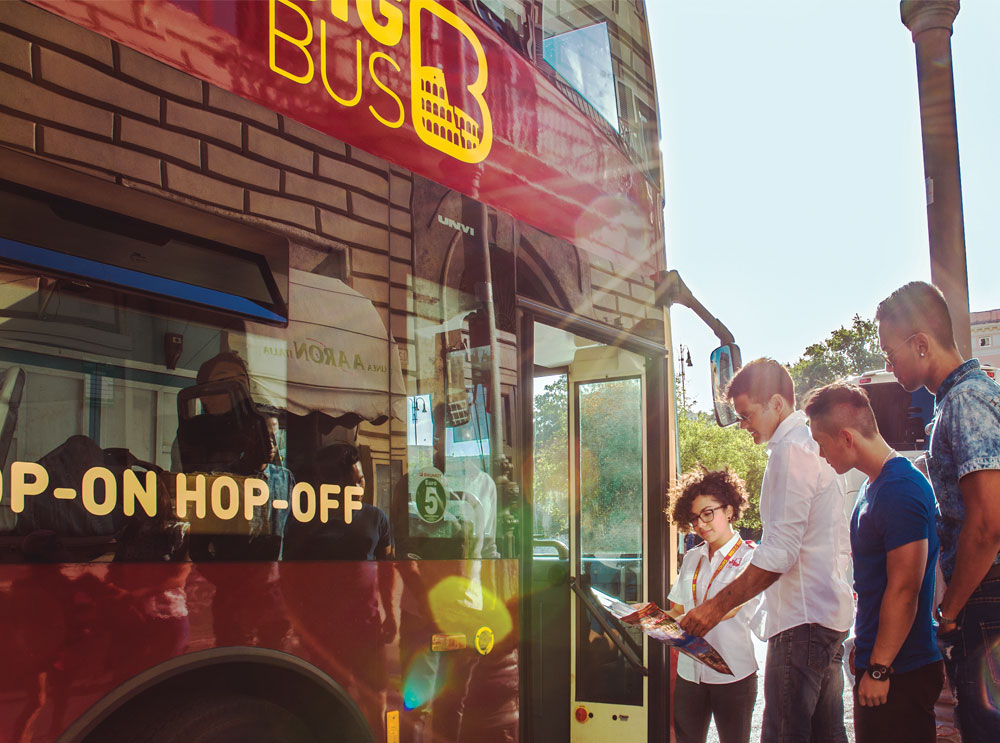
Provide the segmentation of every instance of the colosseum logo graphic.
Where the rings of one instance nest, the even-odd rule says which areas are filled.
[[[400,0],[329,0],[328,4],[303,0],[269,0],[269,28],[268,49],[270,70],[296,83],[321,88],[338,105],[348,109],[366,103],[369,114],[386,128],[402,128],[408,112],[399,91],[400,76],[409,73],[409,113],[414,131],[423,143],[462,162],[473,164],[483,161],[491,150],[493,138],[492,120],[485,96],[489,72],[484,48],[470,26],[460,16],[434,0],[410,0],[408,7]],[[431,48],[454,48],[455,44],[466,46],[459,54],[448,54],[449,59],[476,60],[463,68],[464,78],[427,52]],[[350,45],[352,32],[344,33],[352,8],[365,31],[381,49],[373,51],[358,38]],[[404,31],[408,33],[409,59],[405,59]]]
[[[411,77],[412,87],[411,110],[415,129],[422,141],[464,162],[477,163],[486,157],[492,145],[492,123],[488,107],[483,95],[486,89],[488,73],[484,50],[469,26],[456,15],[431,0],[412,0],[410,8],[411,48]],[[421,38],[421,13],[426,10],[459,31],[475,50],[477,77],[467,87],[468,94],[477,105],[482,121],[481,126],[473,115],[450,103],[443,70],[423,64]]]

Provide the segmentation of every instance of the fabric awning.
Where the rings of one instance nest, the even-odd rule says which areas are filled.
[[[289,324],[283,328],[248,322],[245,348],[238,349],[250,367],[252,391],[255,399],[298,415],[321,412],[336,418],[353,413],[370,422],[382,423],[390,416],[405,421],[406,392],[397,346],[389,336],[380,316],[370,300],[349,287],[342,281],[297,270],[289,270]]]

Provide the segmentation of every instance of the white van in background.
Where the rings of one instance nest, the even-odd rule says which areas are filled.
[[[906,392],[891,373],[883,369],[870,371],[858,376],[847,378],[846,382],[859,385],[866,391],[872,406],[880,433],[889,445],[902,455],[914,461],[928,450],[930,439],[929,431],[934,415],[934,396],[924,387],[912,393]],[[854,468],[845,474],[846,482],[845,512],[850,520],[860,487],[866,476]],[[997,368],[983,364],[982,368],[990,377],[997,378]]]

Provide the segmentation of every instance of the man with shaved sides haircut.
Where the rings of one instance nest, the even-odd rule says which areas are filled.
[[[843,716],[843,643],[853,619],[852,594],[846,578],[849,548],[843,482],[819,454],[819,448],[811,437],[804,412],[795,409],[794,384],[787,370],[773,359],[761,358],[744,365],[732,379],[726,392],[741,422],[756,444],[767,443],[768,459],[759,495],[763,537],[744,572],[710,598],[681,617],[678,622],[687,631],[701,637],[718,624],[729,611],[765,591],[767,653],[764,677],[764,708],[762,738],[765,743],[807,742],[847,743]]]
[[[929,447],[928,472],[940,509],[937,526],[941,544],[941,569],[947,586],[938,608],[939,636],[950,680],[958,693],[956,715],[964,743],[995,743],[1000,740],[1000,386],[982,371],[977,359],[965,360],[956,347],[949,309],[941,291],[926,282],[912,282],[901,287],[879,304],[875,317],[886,366],[906,390],[912,392],[923,386],[935,395],[935,420]]]
[[[934,706],[943,685],[943,663],[937,646],[932,615],[935,572],[939,545],[935,522],[937,506],[929,482],[908,459],[897,454],[880,435],[867,395],[856,385],[831,384],[815,392],[805,407],[812,433],[822,455],[839,475],[856,468],[868,477],[861,487],[850,523],[850,536],[854,568],[854,584],[858,602],[851,667],[854,674],[854,717],[857,743],[879,742],[897,737],[908,742],[934,743],[936,736]]]

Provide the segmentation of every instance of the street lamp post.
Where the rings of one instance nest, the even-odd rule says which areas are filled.
[[[967,273],[954,89],[950,40],[954,21],[960,7],[960,0],[900,0],[901,21],[911,32],[916,52],[927,205],[927,212],[932,282],[942,290],[951,311],[954,334],[960,352],[967,358],[971,356],[971,339]]]
[[[686,372],[685,367],[689,367],[693,366],[691,359],[689,348],[681,344],[679,347],[679,353],[678,358],[680,369],[678,376],[680,377],[682,398],[682,408],[687,409],[686,390]]]

